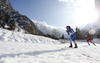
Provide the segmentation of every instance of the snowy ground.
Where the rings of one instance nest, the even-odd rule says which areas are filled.
[[[0,30],[0,63],[100,63],[100,44],[96,43],[97,46],[94,46],[92,43],[91,46],[88,46],[86,42],[81,40],[76,42],[78,43],[78,49],[72,48],[68,48],[69,44],[69,43],[70,42],[66,41],[68,43],[62,43],[64,44],[59,43],[59,42],[52,39],[40,36],[30,35],[26,35],[21,33],[13,32],[1,29]],[[100,42],[97,39],[95,39],[94,42]]]

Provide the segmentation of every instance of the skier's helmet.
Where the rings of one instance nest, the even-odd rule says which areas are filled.
[[[66,30],[68,28],[72,28],[70,26],[66,26]]]

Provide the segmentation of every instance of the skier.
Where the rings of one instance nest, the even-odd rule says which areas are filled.
[[[73,47],[72,44],[72,40],[74,42],[75,46],[74,48],[77,48],[78,47],[75,41],[76,35],[76,34],[73,29],[69,26],[66,26],[66,30],[67,28],[66,33],[67,31],[68,35],[70,35],[70,39],[69,37],[70,42],[70,46],[68,47]]]
[[[87,36],[84,38],[87,39],[87,42],[89,46],[90,46],[89,40],[93,45],[97,46],[91,41],[91,39]]]

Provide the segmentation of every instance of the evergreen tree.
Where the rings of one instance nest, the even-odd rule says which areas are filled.
[[[63,33],[61,39],[64,39],[64,35]]]
[[[97,34],[97,38],[100,38],[100,29],[99,29]]]
[[[76,29],[76,39],[82,39],[81,34],[81,32],[79,28],[77,26]]]

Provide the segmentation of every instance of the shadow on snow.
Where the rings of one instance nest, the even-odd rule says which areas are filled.
[[[41,54],[49,53],[54,52],[58,52],[63,51],[68,49],[58,49],[56,50],[49,50],[37,51],[30,52],[24,53],[12,54],[6,54],[0,55],[0,58],[13,57],[22,55],[26,55],[35,56]]]

